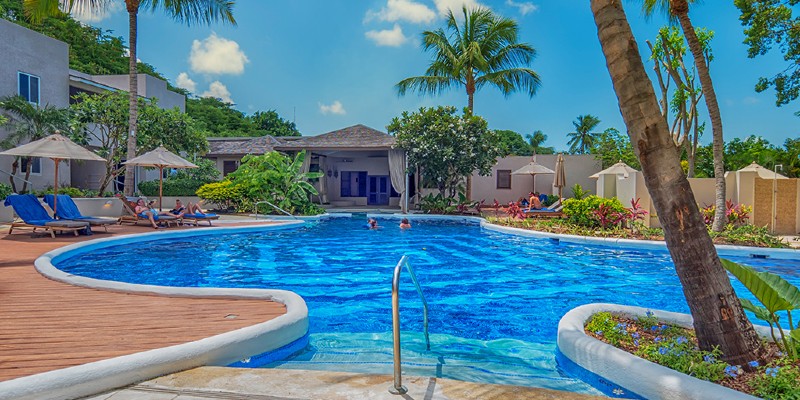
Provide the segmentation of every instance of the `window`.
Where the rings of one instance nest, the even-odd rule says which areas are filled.
[[[39,77],[28,74],[22,72],[18,72],[18,94],[24,98],[29,102],[35,104],[39,104],[40,100],[39,95],[40,95],[39,86]]]
[[[227,161],[223,161],[223,176],[226,176],[231,173],[237,170],[239,165],[239,162],[233,160],[229,161],[225,160]]]
[[[497,180],[496,189],[511,189],[511,170],[497,170]]]
[[[342,171],[340,174],[340,197],[367,197],[367,171]]]
[[[41,175],[41,159],[35,157],[31,159],[31,175]],[[23,157],[20,164],[21,166],[21,172],[26,172],[28,165],[28,157]]]

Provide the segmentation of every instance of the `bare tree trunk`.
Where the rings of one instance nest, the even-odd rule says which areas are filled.
[[[127,152],[126,159],[129,160],[136,156],[138,109],[138,88],[137,55],[136,47],[137,39],[137,21],[139,0],[127,0],[126,4],[129,17],[129,120],[129,134],[127,142]],[[127,196],[133,196],[135,185],[135,167],[131,165],[126,167],[124,187],[124,194]]]
[[[17,173],[18,165],[19,167],[19,162],[17,157],[15,157],[13,162],[12,163],[12,168],[10,176],[9,174],[9,179],[13,194],[14,193],[18,193],[16,188],[15,175]]]
[[[647,187],[664,230],[665,239],[692,314],[700,349],[711,350],[718,345],[726,362],[747,368],[747,362],[762,359],[766,353],[752,325],[745,315],[728,277],[720,262],[713,244],[707,232],[690,186],[680,166],[680,158],[669,131],[666,121],[661,114],[654,90],[647,75],[635,40],[619,0],[591,0],[592,9],[598,30],[598,34],[629,136],[641,164]]]
[[[715,202],[716,209],[712,229],[718,233],[723,230],[727,222],[726,213],[726,185],[724,177],[724,141],[721,115],[717,99],[710,75],[707,61],[703,53],[702,47],[688,15],[688,4],[686,0],[670,0],[672,14],[677,17],[683,31],[695,64],[703,91],[712,127],[715,186],[716,197]]]
[[[26,157],[26,164],[25,177],[23,183],[22,189],[21,193],[27,193],[27,188],[32,168],[32,157]]]

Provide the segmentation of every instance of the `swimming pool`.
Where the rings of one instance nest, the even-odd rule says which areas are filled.
[[[55,265],[66,272],[87,277],[150,285],[215,287],[276,288],[294,291],[305,299],[309,309],[310,345],[301,353],[268,367],[318,369],[381,373],[391,373],[391,277],[393,268],[402,255],[407,254],[417,273],[430,307],[431,352],[425,351],[422,335],[421,304],[407,274],[401,277],[401,309],[404,373],[484,382],[516,384],[595,393],[587,384],[560,374],[554,358],[557,323],[561,316],[578,305],[595,302],[619,303],[688,313],[678,279],[666,251],[624,250],[612,247],[581,245],[494,232],[473,224],[445,221],[414,221],[412,230],[401,231],[393,220],[380,220],[381,230],[364,230],[365,218],[339,218],[311,223],[300,229],[166,239],[137,244],[97,249],[58,261]],[[775,272],[800,286],[800,260],[737,258],[737,261]],[[740,296],[751,297],[738,282],[733,282]]]

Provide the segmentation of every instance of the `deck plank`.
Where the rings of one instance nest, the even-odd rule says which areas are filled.
[[[33,262],[39,255],[56,248],[81,241],[133,233],[150,232],[148,228],[141,226],[111,226],[108,233],[98,233],[90,237],[60,235],[55,240],[43,236],[31,238],[30,234],[0,234],[0,382],[29,375],[201,339],[273,319],[286,313],[283,304],[261,300],[197,298],[177,298],[160,296],[119,293],[76,287],[45,278],[34,269]],[[204,229],[179,227],[174,229]],[[236,318],[225,318],[233,313]]]

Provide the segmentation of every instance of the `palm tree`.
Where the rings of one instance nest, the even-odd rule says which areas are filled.
[[[595,133],[591,132],[602,122],[595,116],[588,114],[580,116],[573,123],[576,131],[567,134],[569,139],[568,143],[570,147],[570,152],[574,154],[588,154],[593,146]]]
[[[540,85],[540,78],[536,72],[526,67],[532,62],[537,53],[530,44],[518,43],[518,26],[515,21],[498,16],[490,10],[483,8],[468,9],[462,6],[463,19],[460,26],[453,12],[449,10],[446,29],[423,32],[423,46],[426,51],[434,51],[434,56],[424,76],[406,78],[396,85],[399,94],[404,95],[408,90],[417,91],[421,94],[439,94],[454,86],[464,86],[468,97],[468,110],[472,114],[474,105],[473,96],[476,91],[486,85],[496,86],[505,96],[522,89],[531,97],[535,95]]]
[[[126,9],[128,13],[129,25],[129,134],[127,141],[127,158],[130,159],[136,156],[136,140],[138,113],[137,37],[138,14],[140,9],[155,11],[160,9],[176,21],[190,25],[194,23],[201,23],[210,24],[218,20],[236,25],[232,12],[235,0],[125,0]],[[33,23],[37,23],[46,17],[60,13],[59,4],[62,0],[23,0],[26,13]],[[69,0],[66,6],[67,10],[102,10],[112,1],[108,0]],[[126,195],[132,195],[134,188],[134,166],[126,167],[124,191]]]
[[[713,143],[713,152],[715,184],[715,215],[712,227],[714,231],[721,232],[727,223],[726,212],[726,191],[724,159],[724,141],[721,114],[709,70],[709,65],[704,53],[702,44],[689,17],[689,3],[694,3],[695,0],[643,0],[643,11],[648,17],[658,11],[678,20],[687,42],[695,63],[711,122]]]
[[[10,119],[6,123],[11,126],[11,131],[7,138],[0,142],[0,148],[10,148],[22,143],[33,141],[43,138],[59,130],[69,130],[69,117],[68,110],[49,105],[43,107],[29,102],[21,96],[16,95],[0,98],[0,108],[10,114]],[[25,177],[20,192],[26,192],[28,183],[32,169],[32,157],[26,157]],[[13,191],[17,192],[14,176],[19,168],[19,158],[15,158],[12,164],[12,169],[9,178]],[[5,119],[1,115],[0,120]]]
[[[766,352],[752,325],[744,313],[706,229],[688,181],[680,167],[680,156],[671,136],[667,122],[661,113],[656,95],[645,69],[635,40],[619,0],[591,0],[591,6],[598,31],[598,35],[631,142],[640,161],[645,182],[664,230],[664,236],[692,314],[700,348],[708,351],[718,346],[726,362],[748,368],[748,361],[762,360]]]

